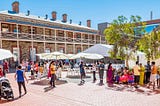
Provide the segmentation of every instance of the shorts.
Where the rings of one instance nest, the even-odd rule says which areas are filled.
[[[154,83],[156,81],[156,77],[157,75],[155,74],[151,74],[150,78],[150,82]]]
[[[79,73],[82,75],[80,76],[86,76],[84,71],[83,71]]]
[[[134,81],[135,83],[139,83],[140,76],[139,75],[135,75],[134,77]]]

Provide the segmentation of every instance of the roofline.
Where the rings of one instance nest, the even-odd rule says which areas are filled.
[[[55,24],[60,24],[60,25],[67,25],[72,27],[74,26],[74,27],[84,28],[84,29],[89,29],[90,30],[96,31],[98,33],[98,29],[91,28],[86,26],[81,26],[77,24],[69,24],[69,23],[64,23],[58,20],[57,21],[52,21],[51,19],[38,18],[38,16],[35,16],[35,15],[26,16],[25,13],[14,13],[14,14],[8,13],[9,10],[5,10],[5,11],[0,11],[0,14],[4,14],[5,15],[15,16],[15,17],[22,17],[22,18],[34,19],[39,21],[47,21],[47,22],[55,23]],[[31,16],[33,16],[32,18]],[[35,18],[33,18],[34,16]],[[24,15],[22,16],[22,15]]]
[[[159,23],[160,25],[160,19],[157,19],[153,20],[143,21],[147,24],[145,25],[155,24]]]

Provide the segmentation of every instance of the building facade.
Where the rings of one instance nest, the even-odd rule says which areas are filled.
[[[27,58],[28,59],[36,61],[37,59],[35,54],[47,52],[51,52],[58,51],[65,53],[72,53],[74,54],[82,51],[96,44],[100,43],[105,44],[105,40],[104,36],[99,35],[99,31],[94,29],[90,27],[91,25],[91,20],[87,20],[87,26],[81,26],[81,24],[73,24],[71,19],[69,23],[68,21],[67,23],[67,14],[63,14],[62,17],[62,21],[59,21],[55,18],[57,18],[57,14],[54,10],[52,13],[52,19],[49,19],[47,14],[44,18],[42,17],[30,15],[30,11],[29,11],[25,14],[19,12],[19,1],[18,3],[17,1],[12,3],[12,11],[1,11],[0,14],[0,46],[1,48],[11,50],[18,60],[18,61],[22,61],[22,60]]]

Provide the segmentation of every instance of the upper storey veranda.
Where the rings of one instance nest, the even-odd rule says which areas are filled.
[[[0,11],[0,21],[3,22],[7,22],[20,24],[29,25],[35,26],[44,27],[62,30],[66,30],[80,32],[95,34],[98,34],[99,31],[94,29],[87,26],[83,26],[78,24],[74,24],[70,21],[71,22],[64,22],[57,20],[49,19],[47,16],[45,17],[34,16],[29,14],[19,13],[12,11],[7,10],[5,11]],[[89,20],[87,20],[87,25],[89,21],[89,25],[90,24],[90,20]],[[64,13],[63,15],[65,15]]]

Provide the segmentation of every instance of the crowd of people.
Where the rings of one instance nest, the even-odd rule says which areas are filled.
[[[118,70],[113,67],[112,68],[112,63],[107,64],[105,65],[103,61],[100,61],[92,65],[92,67],[91,69],[93,73],[93,82],[97,81],[96,80],[96,72],[98,72],[99,76],[99,85],[103,85],[104,83],[103,84],[104,71],[106,71],[106,82],[108,85],[108,86],[112,87],[114,83],[120,84],[118,83],[127,84],[128,84],[135,87],[136,88],[138,88],[138,85],[145,86],[145,85],[149,88],[151,84],[153,85],[153,89],[155,89],[155,85],[157,85],[157,88],[160,88],[160,66],[156,66],[154,61],[150,63],[148,60],[147,65],[143,65],[137,61],[135,66],[131,69],[130,69],[127,67],[122,67],[119,69]],[[80,65],[81,81],[83,81],[82,78],[85,74],[83,73],[85,73],[84,69],[86,68],[82,68],[81,69],[82,65]],[[80,63],[83,64],[83,62]]]
[[[140,84],[142,86],[147,85],[148,89],[149,88],[151,84],[153,87],[153,89],[155,89],[155,85],[157,85],[157,88],[160,88],[160,65],[159,67],[155,65],[155,62],[151,62],[151,65],[149,61],[148,60],[147,65],[143,66],[142,63],[140,63],[137,61],[135,66],[131,69],[130,69],[127,67],[122,67],[119,69],[115,69],[112,65],[112,63],[106,64],[102,61],[100,61],[90,65],[93,73],[93,82],[95,83],[98,78],[96,78],[96,74],[98,71],[99,77],[99,84],[100,86],[104,85],[104,79],[106,79],[106,83],[107,83],[109,87],[113,87],[114,83],[118,84],[122,83],[123,84],[127,84],[136,88],[138,88]],[[25,61],[22,61],[22,64],[17,66],[16,69],[15,79],[17,80],[19,91],[19,95],[21,98],[21,86],[23,86],[26,95],[27,91],[25,85],[25,78],[28,83],[28,80],[25,74],[26,71],[31,73],[31,79],[39,78],[44,77],[50,78],[50,83],[51,87],[55,88],[55,80],[57,80],[62,77],[62,70],[65,63],[63,62],[65,61],[52,61],[32,62],[28,62],[27,58]],[[86,66],[83,62],[82,60],[79,64],[80,80],[81,78],[80,84],[84,84],[85,83],[86,71],[85,73]],[[7,61],[6,60],[3,62],[3,66],[0,66],[0,77],[5,76],[6,76],[6,73],[9,72],[9,66]],[[72,59],[69,63],[70,68],[73,72],[75,63]],[[106,78],[104,78],[104,75],[106,71]]]

